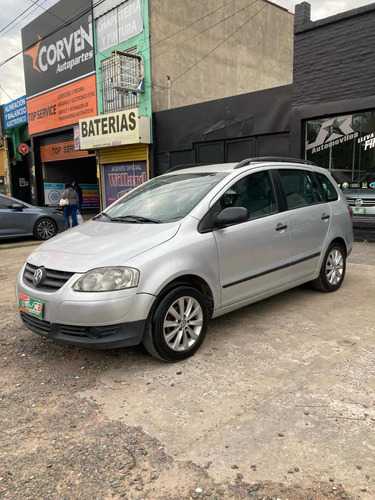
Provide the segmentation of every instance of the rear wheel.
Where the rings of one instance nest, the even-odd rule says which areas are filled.
[[[172,290],[159,302],[154,312],[144,336],[143,343],[147,351],[153,356],[167,362],[173,362],[188,358],[196,352],[204,340],[207,331],[209,314],[206,301],[202,293],[198,290],[192,287],[186,286],[180,286]]]
[[[333,243],[328,249],[323,260],[323,261],[319,276],[312,283],[313,287],[319,291],[330,292],[336,291],[341,286],[345,276],[346,268],[346,253],[344,247],[337,243]]]
[[[35,237],[39,240],[45,240],[49,239],[57,234],[57,227],[54,221],[48,218],[42,218],[37,221],[34,227],[33,233]]]

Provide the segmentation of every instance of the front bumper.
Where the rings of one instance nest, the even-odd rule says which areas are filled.
[[[141,342],[146,324],[146,320],[132,322],[113,325],[106,325],[95,327],[66,325],[55,323],[51,323],[45,320],[41,320],[30,315],[24,312],[20,312],[22,322],[27,328],[43,337],[52,339],[62,343],[83,347],[100,349],[124,347],[137,345]]]
[[[16,284],[16,295],[18,299],[20,293],[37,300],[43,302],[43,317],[41,319],[21,311],[21,319],[26,327],[37,334],[65,343],[84,347],[105,348],[128,346],[139,344],[142,340],[147,318],[155,299],[152,294],[137,294],[135,289],[129,289],[110,292],[87,293],[74,291],[73,286],[82,274],[74,274],[57,290],[49,291],[34,287],[23,280],[24,268],[18,276]]]

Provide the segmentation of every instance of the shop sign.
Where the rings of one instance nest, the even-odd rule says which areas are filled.
[[[150,144],[150,122],[149,117],[143,116],[138,116],[138,109],[132,109],[116,113],[97,116],[79,121],[80,143],[81,149],[94,149],[106,147],[140,143]]]
[[[99,17],[96,21],[97,47],[98,51],[102,51],[115,46],[143,32],[142,5],[141,0],[129,0],[118,7]]]
[[[28,152],[29,154],[29,146],[27,144],[23,143],[19,143],[18,145],[17,143],[17,149],[18,153],[22,154],[24,157]]]
[[[375,133],[371,133],[358,139],[358,143],[363,145],[364,146],[364,150],[371,149],[375,147]]]
[[[137,162],[126,162],[114,164],[107,164],[103,166],[104,172],[104,178],[106,202],[106,206],[108,206],[128,192],[143,183],[147,181],[147,161],[139,161]]]
[[[18,126],[25,124],[28,120],[26,95],[25,95],[3,106],[5,127],[7,130],[12,128]]]
[[[95,156],[95,153],[89,154],[88,151],[77,151],[75,148],[74,141],[67,141],[59,143],[50,145],[43,145],[40,147],[41,159],[42,163],[53,161],[57,161],[91,156]]]
[[[311,151],[312,154],[337,146],[358,137],[359,133],[354,131],[352,128],[352,115],[347,115],[349,116],[334,117],[322,123],[320,129],[314,142],[309,144],[306,140],[306,151]],[[333,127],[342,133],[331,132],[332,128]]]
[[[95,73],[94,43],[91,4],[91,0],[61,0],[22,29],[22,43],[24,64],[26,91],[28,98],[34,97],[40,94]]]
[[[97,114],[96,89],[96,77],[93,75],[60,88],[28,100],[29,134],[34,134],[57,128],[74,124],[81,118]]]

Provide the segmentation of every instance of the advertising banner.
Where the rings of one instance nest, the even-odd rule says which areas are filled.
[[[120,6],[115,8],[98,18],[96,22],[97,46],[98,51],[102,51],[119,44],[143,32],[143,28],[142,7],[141,0],[129,0]]]
[[[64,190],[65,188],[65,184],[63,183],[44,183],[44,191],[45,203],[48,205],[58,205],[61,198]]]
[[[87,116],[92,116],[97,114],[96,88],[96,77],[93,75],[79,81],[70,84],[42,95],[28,100],[29,131],[31,135],[45,131],[77,123],[80,118]]]
[[[91,0],[61,0],[22,29],[22,43],[25,75],[26,93],[28,98],[34,97],[40,94],[95,73],[95,64]]]
[[[99,210],[99,196],[98,185],[96,184],[80,184],[80,186],[82,190],[83,200],[82,204],[82,208],[98,208]]]
[[[82,208],[99,208],[99,197],[98,186],[95,184],[79,184],[82,190],[83,200],[82,204]],[[63,193],[65,189],[65,183],[44,183],[44,189],[45,201],[47,205],[58,205]]]
[[[25,95],[3,106],[5,127],[7,130],[20,125],[27,123],[28,120],[26,95]]]
[[[109,164],[103,165],[104,169],[105,196],[106,200],[106,207],[137,186],[147,181],[147,161],[139,161],[137,162],[126,162],[114,164]]]

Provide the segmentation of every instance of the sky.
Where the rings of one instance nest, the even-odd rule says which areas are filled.
[[[54,4],[57,0],[0,0],[0,64],[8,58],[16,54],[21,51],[21,28],[26,25]],[[0,66],[0,104],[4,104],[25,94],[22,54],[5,64]],[[372,3],[375,0],[307,0],[311,5],[311,16],[313,21],[325,18],[332,15]],[[293,12],[296,4],[301,3],[302,0],[271,0],[275,3]],[[7,25],[14,20],[16,21],[7,27]],[[27,8],[27,12],[21,15]],[[17,20],[14,19],[20,16]]]

